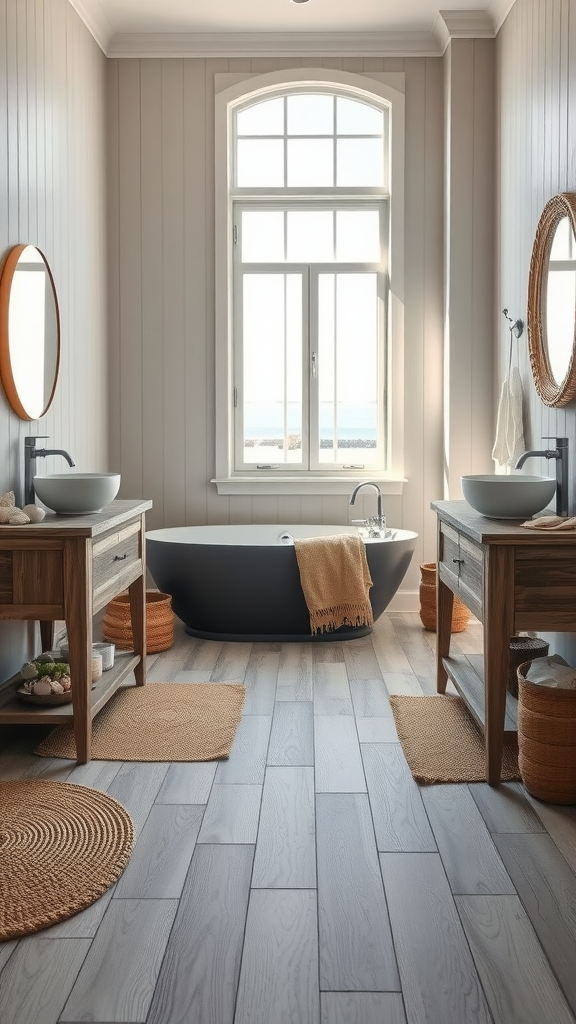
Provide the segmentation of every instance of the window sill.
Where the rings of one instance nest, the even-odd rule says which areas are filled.
[[[366,474],[365,476],[343,477],[321,477],[252,476],[213,478],[210,482],[216,485],[219,494],[229,495],[348,495],[359,482],[366,481],[377,483],[383,495],[401,495],[406,478],[399,477],[385,477]]]

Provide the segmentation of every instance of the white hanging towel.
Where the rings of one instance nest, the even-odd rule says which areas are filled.
[[[510,357],[508,371],[503,381],[498,410],[495,442],[492,451],[492,458],[502,466],[514,466],[518,458],[525,450],[522,404],[523,394],[520,374],[517,366],[511,366],[512,352],[512,336],[510,342]]]

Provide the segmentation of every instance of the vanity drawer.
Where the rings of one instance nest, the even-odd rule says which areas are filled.
[[[115,579],[140,562],[140,526],[139,522],[112,533],[93,544],[93,593],[100,591]]]
[[[459,581],[461,589],[467,589],[480,603],[482,599],[483,556],[481,547],[465,537],[460,535],[459,571]]]

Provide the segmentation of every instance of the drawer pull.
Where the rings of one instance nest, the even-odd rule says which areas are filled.
[[[464,559],[454,558],[452,559],[453,563],[464,564]]]
[[[117,561],[124,560],[127,558],[127,554],[121,555],[123,556],[116,555],[113,557],[113,561]]]

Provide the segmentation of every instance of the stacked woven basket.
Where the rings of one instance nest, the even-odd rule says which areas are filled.
[[[420,602],[420,618],[426,630],[435,631],[437,626],[436,611],[437,569],[436,563],[425,563],[420,565],[421,579],[419,592]],[[466,630],[470,616],[469,608],[454,594],[451,630],[452,634]]]
[[[524,785],[532,795],[544,801],[559,804],[576,804],[576,690],[557,688],[535,684],[524,678],[531,662],[525,662],[517,669],[519,689],[518,720],[519,767]]]
[[[146,596],[146,650],[148,654],[160,652],[171,647],[174,641],[174,614],[171,608],[171,596],[155,591],[147,591]],[[107,605],[103,621],[103,635],[106,640],[114,643],[120,649],[133,650],[133,642],[129,598],[129,594],[120,594]]]

